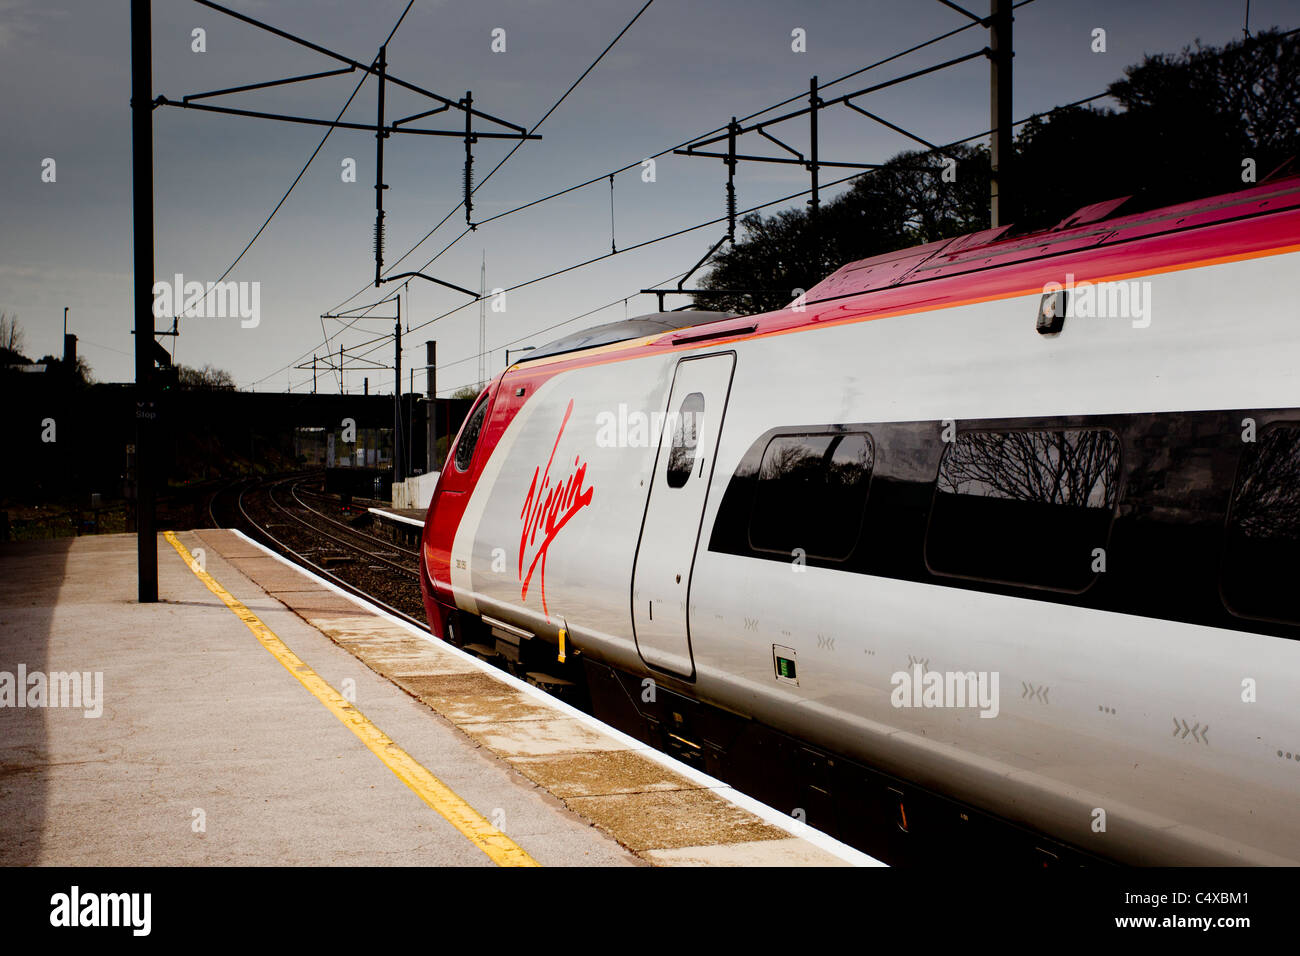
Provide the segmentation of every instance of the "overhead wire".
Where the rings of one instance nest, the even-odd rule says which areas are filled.
[[[646,2],[592,62],[553,104],[528,132],[532,134],[543,124],[603,59],[652,4],[654,0],[646,0]],[[419,242],[390,265],[384,274],[389,274],[430,236],[464,206],[463,199]],[[526,141],[521,139],[493,169],[469,190],[471,196],[497,172]],[[298,363],[307,353],[292,362],[251,383],[255,386],[277,375],[286,368]],[[331,312],[336,312],[370,288],[369,283],[356,293],[340,302]],[[334,335],[339,335],[351,328],[353,323],[337,331]]]
[[[1111,91],[1109,89],[1067,103],[1057,105],[1045,110],[1034,113],[1014,122],[1013,126],[1017,127],[1036,119],[1112,96]],[[508,292],[564,273],[611,257],[614,253],[609,253],[579,263],[573,266],[540,276],[504,290]],[[724,216],[713,220],[667,234],[629,247],[618,252],[628,251],[681,235],[723,221]],[[946,149],[988,136],[993,130],[986,130],[967,137],[953,141],[926,152],[941,152]],[[742,212],[742,215],[773,205],[806,195],[811,192],[811,188],[798,193],[751,208]],[[850,175],[823,185],[821,188],[826,189],[876,172],[876,170],[868,170]],[[433,318],[422,324],[415,327],[417,329],[451,315],[463,308],[462,305]],[[531,332],[505,345],[504,347],[522,340],[547,331],[558,326],[551,326],[546,329]],[[477,354],[444,366],[439,366],[440,369],[455,364],[477,358]],[[1281,33],[1280,37],[1285,38],[1297,33],[1300,29],[1293,29]],[[1015,6],[1021,6],[1033,0],[1023,0]],[[566,320],[558,325],[567,324],[570,320]],[[590,182],[599,181],[598,177]],[[536,202],[528,204],[533,206]],[[790,101],[779,105],[785,105]]]
[[[257,230],[214,285],[209,286],[206,295],[210,295],[217,285],[224,281],[265,231],[302,179],[336,128],[332,125],[327,128],[320,141],[283,195]],[[368,78],[368,73],[362,76],[336,117],[334,123],[341,121],[346,112]],[[408,3],[392,28],[382,46],[386,46],[392,39],[414,4],[414,0],[408,0]],[[308,351],[288,365],[292,365],[311,353]],[[252,384],[259,384],[272,376],[268,376]],[[280,369],[271,375],[275,375],[284,369]]]
[[[509,293],[619,255],[680,236],[725,221],[725,215],[689,226],[607,253],[529,279],[498,291]],[[555,329],[625,301],[628,296],[621,296],[604,305],[538,330],[534,330],[492,349],[436,366],[438,370],[452,367]],[[1110,96],[1109,90],[1102,92],[1026,116],[1012,125],[1019,126],[1044,116]],[[810,188],[740,210],[738,215],[744,215],[811,194]],[[480,300],[475,298],[407,329],[417,331],[475,304]],[[930,152],[938,152],[988,136],[992,130],[984,131],[943,144]],[[820,189],[828,189],[877,172],[873,169],[857,172],[820,185]],[[391,341],[392,335],[380,335],[348,347],[344,352],[351,353],[366,346]],[[362,359],[378,350],[380,344],[351,357]],[[679,278],[686,273],[679,273],[660,281],[656,286]],[[374,308],[377,303],[364,308]]]
[[[694,136],[636,161],[481,220],[473,225],[477,227],[595,184],[640,166],[648,159],[658,159],[690,144],[695,141],[726,130],[725,125]],[[824,90],[980,25],[978,21],[972,21],[847,73],[821,86]],[[802,99],[806,94],[800,93],[738,119],[738,123],[744,123]],[[447,215],[398,260],[388,271],[409,256],[449,220],[464,203],[453,208]],[[474,229],[466,228],[417,270],[422,272]],[[340,307],[366,291],[364,287],[343,301]],[[1020,0],[1013,5],[1013,10],[1035,1]],[[519,148],[522,142],[515,145],[506,159]],[[504,164],[505,159],[496,168]]]
[[[619,255],[687,234],[726,221],[726,215],[714,218],[630,245],[616,251],[602,254],[501,289],[500,292],[509,293]],[[1088,97],[1033,114],[1015,122],[1016,127],[1043,116],[1109,96],[1109,92],[1105,91]],[[810,194],[812,190],[808,188],[740,210],[737,214],[742,216]],[[477,299],[457,306],[412,327],[410,331],[417,331],[478,303]],[[825,190],[871,174],[877,170],[864,170],[821,184],[819,188]],[[992,131],[987,130],[944,144],[929,152],[938,152],[987,136]],[[378,347],[359,353],[359,358],[376,351]],[[535,331],[522,337],[526,338],[542,333]],[[360,348],[368,342],[352,348]]]
[[[517,213],[612,177],[641,165],[647,159],[657,159],[700,138],[725,130],[723,126],[689,138],[644,158],[489,217],[462,231],[417,271],[422,271],[477,227]],[[981,24],[971,22],[940,34],[845,74],[821,86],[825,89],[954,36]],[[647,0],[630,21],[529,131],[534,133],[577,87],[648,8],[654,0]],[[464,206],[463,200],[458,203],[431,229],[405,253],[389,266],[384,274],[389,274]],[[618,253],[613,252],[537,278],[512,288],[518,288],[600,261]],[[802,93],[786,99],[740,118],[738,122],[746,122],[801,99]],[[699,225],[625,248],[619,252],[629,251],[720,222],[716,219]],[[509,160],[525,141],[520,139],[495,167],[472,188],[471,196]],[[370,288],[369,283],[334,306],[331,312],[336,312]],[[259,384],[276,375],[284,369],[277,369],[252,384]],[[433,321],[460,310],[461,306],[416,327],[421,328]],[[766,203],[741,213],[745,214],[785,200],[776,200],[771,203]],[[1027,5],[1035,0],[1020,0],[1012,9]],[[824,186],[829,188],[852,177],[847,177]],[[379,340],[372,339],[352,348],[358,348]],[[803,191],[790,198],[806,195],[808,191]],[[343,334],[350,325],[334,334]],[[463,305],[477,304],[476,299]]]
[[[641,161],[620,168],[612,173],[606,173],[497,214],[474,224],[481,225],[524,210],[582,188],[592,185],[613,175],[636,167]],[[884,64],[981,24],[978,20],[972,22],[940,35],[847,74],[823,86],[825,88]],[[612,252],[585,260],[575,264],[522,282],[503,291],[509,292],[591,265],[609,258],[617,253]],[[1017,121],[1013,125],[1018,126],[1037,118],[1066,109],[1092,102],[1111,95],[1108,90],[1036,113]],[[681,229],[628,247],[618,252],[630,251],[673,238],[722,221],[723,216],[693,226]],[[621,297],[608,304],[540,330],[536,330],[509,342],[504,347],[588,316],[616,304],[621,301],[626,301],[625,297]],[[478,298],[416,325],[410,331],[418,330],[460,311],[467,306],[477,304]],[[748,214],[757,210],[808,194],[812,190],[804,190],[800,192],[749,208],[741,214]],[[791,103],[801,98],[800,94],[744,117],[744,122]],[[953,141],[937,149],[941,150],[982,138],[992,132],[987,130],[968,137]],[[410,250],[402,256],[402,260],[407,257],[426,240],[461,207],[459,205]],[[821,188],[826,189],[869,174],[875,170],[867,170],[824,184]],[[483,353],[476,354],[438,366],[438,368],[448,368],[480,357]],[[466,235],[471,230],[465,230],[440,251],[426,266]],[[390,339],[392,336],[383,336],[349,347],[347,351],[354,351],[381,339]],[[1024,6],[1034,0],[1023,0],[1013,5],[1013,9]],[[665,155],[677,146],[654,154],[654,157]],[[358,296],[359,292],[340,303],[340,307]],[[720,127],[701,136],[707,136],[726,128]],[[680,145],[686,145],[701,137],[695,136]],[[506,159],[516,151],[521,142],[507,155]],[[493,171],[494,172],[504,164],[504,158]],[[369,354],[377,349],[371,349],[357,357]],[[265,377],[269,378],[278,373],[278,370]],[[563,101],[563,96],[556,105]],[[486,181],[486,177],[479,184]],[[1288,31],[1288,35],[1294,31]]]
[[[650,7],[654,0],[647,1],[592,62],[528,131],[530,135],[535,133],[604,58],[617,43]],[[463,198],[431,229],[405,253],[391,264],[383,274],[388,275],[459,211],[465,206]],[[521,138],[488,174],[481,178],[468,192],[471,197],[527,142]],[[369,284],[346,299],[330,311],[335,311],[365,292]],[[470,226],[452,242],[457,241],[474,228]]]

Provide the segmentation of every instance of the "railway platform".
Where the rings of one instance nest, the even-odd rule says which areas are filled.
[[[201,530],[158,537],[160,601],[149,606],[135,603],[135,536],[111,535],[0,545],[0,864],[111,865],[870,865],[875,861],[652,750],[278,557],[235,531]]]
[[[394,508],[386,508],[368,507],[367,511],[382,520],[402,523],[422,529],[425,522],[425,513],[424,509]]]
[[[398,544],[418,549],[423,532],[426,515],[424,511],[417,509],[406,509],[370,507],[366,509],[373,517],[378,535]]]

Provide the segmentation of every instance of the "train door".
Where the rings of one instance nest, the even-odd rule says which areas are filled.
[[[687,612],[690,578],[735,360],[734,352],[680,359],[677,365],[649,490],[646,511],[634,564],[632,598],[634,636],[642,659],[650,666],[690,678],[694,673]]]

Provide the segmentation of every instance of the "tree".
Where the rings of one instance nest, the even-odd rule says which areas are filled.
[[[1300,151],[1300,37],[1269,30],[1219,48],[1190,47],[1177,54],[1148,56],[1108,88],[1122,109],[1079,107],[1060,109],[1025,123],[1014,144],[1015,233],[1051,227],[1085,205],[1133,195],[1123,212],[1133,212],[1238,189],[1252,181],[1243,176],[1243,162],[1252,159],[1258,180]],[[844,263],[985,228],[989,225],[989,159],[984,147],[955,147],[943,152],[902,152],[855,180],[850,189],[824,205],[815,227],[804,208],[745,217],[742,237],[712,257],[708,274],[698,283],[704,289],[766,290],[759,294],[698,296],[699,307],[749,313],[782,308]],[[938,173],[948,154],[957,159],[955,180]]]
[[[484,386],[480,385],[465,385],[454,391],[450,397],[453,399],[466,400],[472,400],[477,398],[482,391]]]
[[[201,369],[180,365],[176,367],[178,383],[181,388],[188,389],[228,389],[233,390],[236,386],[234,377],[227,371],[216,368],[206,363]]]
[[[1118,489],[1118,440],[1105,430],[1061,431],[977,432],[966,434],[948,450],[942,461],[937,480],[938,491],[955,494],[970,494],[1021,501],[1080,507],[1113,507]]]
[[[83,355],[78,355],[75,366],[75,378],[82,384],[87,385],[94,384],[92,368]],[[65,367],[63,358],[47,355],[40,358],[38,364],[44,365],[48,374],[58,377],[62,375]]]
[[[1239,189],[1252,181],[1243,177],[1243,163],[1250,159],[1258,181],[1300,150],[1300,39],[1269,31],[1219,48],[1187,47],[1180,54],[1148,56],[1108,88],[1123,110],[1071,108],[1026,123],[1016,143],[1021,205],[1017,215],[1017,228],[1048,227],[1084,205],[1128,195],[1135,196],[1123,211],[1134,212]]]
[[[1247,536],[1263,538],[1280,537],[1300,538],[1300,443],[1296,429],[1289,427],[1272,427],[1261,436],[1255,456],[1243,473],[1232,507],[1233,525]]]
[[[1017,177],[1015,227],[1019,233],[1049,228],[1083,206],[1140,192],[1147,178],[1142,168],[1151,160],[1141,148],[1126,140],[1131,135],[1123,118],[1113,110],[1071,106],[1027,121],[1015,141]]]
[[[12,316],[7,313],[0,312],[0,351],[10,352],[20,357],[25,344],[24,332],[18,323],[16,315]]]
[[[944,157],[917,151],[900,152],[872,173],[857,179],[847,191],[822,205],[816,223],[804,209],[785,210],[766,217],[754,213],[741,219],[742,239],[713,256],[711,270],[699,283],[705,289],[762,290],[756,293],[698,296],[697,306],[745,314],[782,308],[842,264],[901,248],[965,233],[988,226],[989,160],[983,147],[952,147]]]
[[[1300,37],[1272,29],[1215,49],[1194,45],[1175,55],[1147,55],[1141,64],[1125,69],[1125,78],[1110,85],[1109,92],[1124,106],[1130,132],[1149,131],[1148,144],[1160,150],[1151,157],[1176,180],[1189,178],[1208,193],[1240,186],[1243,159],[1255,159],[1260,178],[1300,150]],[[1187,156],[1170,155],[1171,150],[1189,149]]]

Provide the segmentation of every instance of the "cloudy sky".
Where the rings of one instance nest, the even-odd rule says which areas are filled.
[[[127,0],[0,0],[0,304],[22,324],[31,357],[60,351],[63,308],[99,381],[127,381],[133,376],[129,5]],[[603,61],[475,197],[476,221],[626,165],[807,90],[810,75],[829,81],[966,22],[962,15],[933,0],[655,0]],[[373,289],[374,135],[338,129],[230,279],[260,285],[260,322],[244,329],[238,317],[181,319],[176,361],[228,369],[243,388],[310,390],[312,373],[292,366],[391,331],[391,322],[364,319],[349,328],[320,314],[392,296],[398,285]],[[645,0],[417,0],[387,48],[391,74],[455,100],[471,89],[477,108],[531,128],[643,5]],[[155,111],[156,277],[208,282],[221,277],[282,196],[322,138],[321,128],[163,107]],[[1173,52],[1195,41],[1216,45],[1241,36],[1246,0],[1037,0],[1016,11],[1016,118],[1099,92],[1146,53]],[[536,344],[586,325],[654,310],[653,298],[635,293],[686,271],[723,232],[723,226],[710,226],[509,293],[504,312],[487,312],[487,372],[503,368],[505,346]],[[487,288],[511,286],[610,251],[610,189],[605,181],[483,226],[445,251],[425,272],[477,289],[485,258]],[[154,90],[168,98],[335,68],[337,63],[188,0],[154,0]],[[388,264],[410,249],[460,201],[463,145],[452,137],[392,136],[385,146]],[[725,169],[719,161],[667,156],[658,161],[654,183],[641,182],[640,167],[615,177],[614,237],[621,248],[721,215]],[[988,129],[987,66],[982,58],[872,96],[862,105],[936,143]],[[408,0],[227,0],[241,12],[369,64]],[[404,366],[418,365],[414,388],[424,391],[424,340],[438,341],[440,395],[479,379],[479,305],[424,323],[470,300],[418,279],[403,292]],[[333,119],[356,86],[359,73],[207,101]],[[842,107],[821,114],[822,159],[878,163],[910,143]],[[978,27],[828,89],[838,95],[978,49],[987,41]],[[808,178],[798,167],[742,164],[736,180],[742,209],[799,191]],[[1251,28],[1300,26],[1300,0],[1252,0]],[[396,268],[418,270],[465,229],[460,211]],[[392,390],[391,370],[347,370],[346,389]],[[389,120],[428,109],[425,99],[388,87]],[[375,122],[376,83],[368,79],[344,119]],[[476,172],[485,175],[514,144],[483,141],[476,148]],[[777,131],[801,150],[807,142],[804,119]],[[424,126],[453,129],[464,122],[459,113],[429,117]],[[392,346],[378,342],[368,359],[391,363]],[[1091,51],[1093,29],[1106,29],[1106,53]],[[338,375],[321,372],[319,389],[338,391]],[[806,30],[806,52],[793,52],[791,32]],[[192,51],[194,29],[206,30],[206,52]],[[41,181],[45,159],[54,159],[55,182]],[[356,182],[342,181],[347,159],[356,160]],[[496,29],[505,30],[505,52],[491,49]],[[742,152],[770,152],[758,141],[742,141]],[[541,331],[608,304],[572,325]],[[988,0],[968,0],[967,7],[984,13]]]

